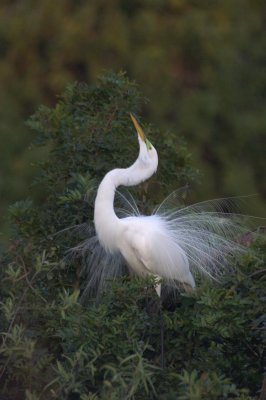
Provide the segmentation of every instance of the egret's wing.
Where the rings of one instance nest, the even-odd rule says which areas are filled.
[[[188,284],[193,287],[195,285],[194,280],[190,272],[188,260],[184,251],[174,239],[171,234],[164,220],[159,217],[154,215],[149,217],[142,216],[142,217],[128,219],[127,223],[127,227],[121,240],[121,245],[120,250],[125,259],[134,271],[139,275],[153,274],[158,277],[164,278],[168,282],[173,284],[177,281]]]
[[[187,284],[194,288],[195,283],[190,271],[188,258],[184,250],[172,236],[170,232],[162,225],[162,228],[153,231],[147,241],[146,250],[147,248],[147,256],[142,259],[146,267],[156,275],[163,278],[171,285],[175,285],[176,282]]]

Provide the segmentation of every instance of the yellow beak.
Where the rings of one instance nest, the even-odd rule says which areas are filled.
[[[142,129],[138,123],[136,119],[132,113],[130,113],[130,116],[136,130],[139,136],[142,140],[144,142],[146,142],[146,138],[144,133]]]

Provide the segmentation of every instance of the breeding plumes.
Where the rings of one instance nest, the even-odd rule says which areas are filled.
[[[91,236],[72,250],[83,256],[83,271],[86,276],[86,286],[82,296],[84,300],[91,293],[97,294],[101,292],[113,278],[124,273],[125,263],[131,273],[141,276],[154,276],[157,282],[156,289],[159,296],[161,292],[161,280],[172,286],[178,283],[187,288],[195,288],[195,280],[193,276],[198,273],[215,280],[229,268],[229,258],[243,252],[245,248],[236,241],[237,235],[245,231],[238,219],[238,216],[223,212],[220,200],[208,201],[188,206],[181,205],[183,189],[174,192],[149,216],[141,215],[133,199],[117,192],[119,186],[133,186],[147,180],[157,171],[158,159],[157,151],[146,137],[142,129],[133,115],[130,116],[137,132],[139,147],[139,154],[137,159],[130,167],[123,169],[114,169],[106,174],[99,186],[95,202],[94,217],[96,236]],[[119,195],[126,206],[126,210],[120,210],[120,214],[114,210],[114,202],[115,194]]]

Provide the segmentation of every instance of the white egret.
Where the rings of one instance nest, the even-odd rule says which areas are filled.
[[[131,205],[132,215],[121,218],[116,214],[114,207],[114,198],[118,185],[129,186],[137,185],[151,177],[157,171],[158,161],[157,151],[146,137],[135,117],[131,113],[131,118],[137,132],[139,145],[139,154],[137,159],[130,167],[123,169],[114,169],[106,174],[99,186],[95,202],[94,219],[96,236],[89,238],[75,248],[74,252],[81,252],[85,257],[85,271],[87,275],[87,285],[82,297],[86,297],[97,285],[99,292],[104,288],[105,282],[119,274],[124,261],[131,272],[141,276],[153,275],[157,279],[163,279],[169,284],[181,283],[188,287],[196,287],[192,272],[197,271],[208,277],[215,279],[228,267],[228,257],[243,251],[243,247],[234,240],[236,235],[243,230],[240,224],[235,221],[230,214],[223,213],[220,200],[208,201],[185,207],[167,208],[173,198],[178,199],[178,191],[172,194],[149,216],[140,215],[135,204]],[[161,289],[161,283],[157,283],[156,290],[159,296]]]
[[[121,185],[126,186],[133,186],[145,181],[149,178],[156,172],[158,164],[158,158],[157,151],[145,136],[143,131],[132,114],[131,117],[138,134],[139,148],[139,155],[135,163],[128,168],[124,169],[115,169],[106,174],[99,187],[95,203],[94,220],[96,232],[101,245],[109,252],[119,251],[122,255],[131,270],[138,275],[148,275],[152,274],[160,278],[166,278],[180,281],[193,287],[195,286],[194,280],[189,268],[189,264],[188,259],[185,253],[178,243],[172,236],[167,223],[165,220],[156,215],[146,216],[135,216],[124,218],[118,218],[114,210],[114,199],[116,188]],[[156,289],[160,296],[160,283]]]

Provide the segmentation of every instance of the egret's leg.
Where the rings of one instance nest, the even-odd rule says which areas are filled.
[[[157,293],[160,298],[161,296],[161,285],[159,282],[159,284],[155,286],[156,293]]]
[[[156,293],[157,293],[160,298],[161,296],[161,285],[160,280],[161,282],[161,277],[158,275],[154,275],[155,277],[156,286],[155,287]]]
[[[156,292],[159,298],[159,305],[160,325],[160,330],[161,354],[161,358],[160,365],[161,363],[161,367],[163,370],[165,366],[164,353],[164,325],[162,309],[161,289],[161,280],[162,278],[158,275],[154,275],[155,277],[156,286],[155,287]]]

